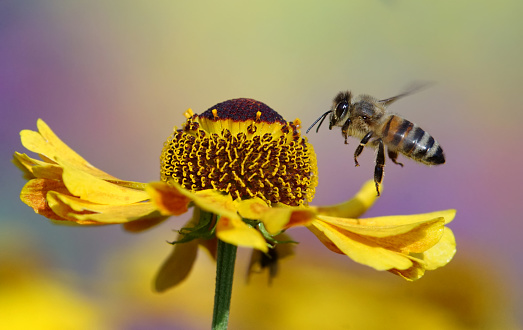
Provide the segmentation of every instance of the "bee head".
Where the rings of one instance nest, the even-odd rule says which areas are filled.
[[[316,131],[317,133],[319,129],[326,117],[330,114],[330,118],[329,129],[331,129],[345,117],[347,116],[350,110],[352,95],[349,90],[346,92],[340,92],[335,98],[333,102],[333,108],[323,114],[307,129],[306,134],[319,122],[319,126],[318,124]]]
[[[332,129],[332,127],[339,123],[340,120],[347,116],[350,110],[350,106],[352,97],[350,90],[345,92],[341,92],[334,98],[332,111],[330,119],[330,123],[329,128]]]

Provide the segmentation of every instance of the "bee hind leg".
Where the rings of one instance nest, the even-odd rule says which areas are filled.
[[[355,151],[354,156],[355,166],[359,166],[359,164],[357,160],[357,158],[361,153],[362,152],[364,147],[368,142],[372,136],[373,134],[371,131],[364,136],[359,145]]]
[[[377,139],[378,145],[378,149],[377,153],[375,169],[374,174],[374,179],[376,187],[377,192],[377,196],[380,196],[380,193],[379,188],[382,181],[383,177],[385,162],[385,156],[384,145],[382,139]]]
[[[392,161],[394,163],[401,166],[402,168],[403,166],[403,164],[399,162],[397,162],[398,153],[394,151],[388,150],[388,155],[389,157]]]

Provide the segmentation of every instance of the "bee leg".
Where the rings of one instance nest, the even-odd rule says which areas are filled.
[[[351,123],[351,118],[347,119],[342,127],[342,135],[344,136],[345,142],[343,143],[348,144],[347,140],[348,136],[348,129]]]
[[[389,157],[393,162],[394,163],[401,166],[402,168],[403,166],[403,164],[399,162],[397,162],[398,153],[394,151],[388,150],[388,155]]]
[[[384,145],[382,139],[377,139],[378,145],[378,149],[377,153],[375,169],[374,174],[374,179],[376,187],[377,192],[377,196],[381,196],[380,195],[379,187],[382,181],[384,171],[385,161],[385,154]]]
[[[366,134],[362,140],[361,140],[359,145],[355,151],[354,156],[355,166],[359,166],[359,164],[357,160],[357,158],[361,153],[364,147],[368,142],[374,133],[370,132]]]
[[[344,137],[344,144],[349,144],[347,140],[348,138],[348,132],[343,132],[342,130],[342,133]]]

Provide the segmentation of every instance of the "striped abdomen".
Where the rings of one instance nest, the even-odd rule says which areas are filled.
[[[389,150],[399,152],[410,158],[422,163],[429,165],[443,164],[445,161],[443,151],[438,142],[432,136],[415,124],[405,119],[395,115],[391,115],[384,123],[381,134],[384,143],[388,146]]]

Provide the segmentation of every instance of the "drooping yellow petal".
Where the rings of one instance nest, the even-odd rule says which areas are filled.
[[[15,152],[11,161],[18,168],[23,172],[23,178],[28,181],[37,177],[32,173],[32,169],[33,163],[31,158],[24,154],[19,153]]]
[[[230,219],[235,218],[239,218],[237,214],[237,203],[233,201],[232,196],[228,194],[224,194],[218,191],[212,190],[206,190],[198,191],[192,194],[188,192],[187,193],[193,195],[192,199],[194,203],[202,209],[215,214],[226,217]]]
[[[63,180],[65,185],[72,194],[82,199],[90,201],[95,203],[115,205],[124,204],[129,204],[142,201],[149,199],[149,195],[145,191],[136,189],[129,188],[110,183],[104,180],[98,178],[86,172],[83,172],[73,167],[66,166],[63,170]]]
[[[68,195],[68,191],[62,182],[56,180],[42,179],[33,179],[26,183],[23,188],[20,195],[21,200],[35,211],[35,213],[42,215],[50,219],[57,220],[65,220],[65,219],[56,214],[49,206],[46,198],[48,191],[57,191]]]
[[[32,158],[24,154],[15,152],[13,156],[13,163],[28,175],[27,179],[34,177],[61,180],[63,167],[73,168],[77,171],[87,173],[95,177],[123,187],[132,188],[140,190],[144,190],[145,184],[137,182],[121,180],[106,173],[94,167],[77,154],[59,139],[41,119],[37,124],[40,132],[25,130],[21,132],[22,142],[28,149],[39,154],[43,161]]]
[[[30,130],[22,130],[20,133],[21,141],[22,145],[27,149],[38,154],[42,154],[51,159],[53,159],[56,154],[53,146],[38,132]],[[39,121],[36,123],[40,123],[40,119]]]
[[[454,218],[457,210],[452,209],[448,209],[450,210],[445,210],[427,213],[419,214],[408,215],[388,216],[368,218],[359,219],[360,223],[364,224],[368,226],[397,226],[409,224],[422,222],[438,218],[443,218],[446,224],[450,223]]]
[[[172,187],[162,182],[152,182],[147,185],[145,190],[150,196],[151,200],[156,206],[163,215],[180,215],[188,211],[188,204],[190,203],[191,199],[184,193],[182,189],[176,187]]]
[[[220,240],[238,246],[250,247],[256,249],[266,252],[268,251],[267,243],[263,237],[259,232],[242,221],[240,217],[236,216],[231,218],[221,216],[218,221],[216,228],[216,235]]]
[[[24,173],[31,175],[31,177],[36,178],[44,178],[49,179],[60,180],[62,176],[62,168],[55,163],[50,163],[34,159],[25,154],[21,154],[17,152],[13,156],[13,160],[18,167],[24,171]]]
[[[89,202],[73,196],[69,196],[52,191],[47,194],[47,199],[52,210],[57,214],[67,219],[73,219],[76,223],[95,224],[112,224],[123,223],[141,219],[156,219],[161,218],[165,219],[165,216],[162,217],[158,211],[155,204],[148,202],[118,205],[107,205]]]
[[[115,180],[116,178],[100,170],[93,166],[75,152],[59,139],[44,121],[38,118],[37,125],[39,132],[24,130],[20,132],[22,145],[29,150],[44,156],[51,160],[60,164],[60,159],[68,163],[73,167],[90,174],[98,178],[110,180]]]
[[[357,218],[364,214],[369,208],[373,205],[377,198],[376,190],[374,182],[369,180],[364,184],[360,190],[351,200],[338,204],[330,206],[324,206],[318,207],[318,213],[323,215],[335,217],[350,218]]]
[[[341,229],[319,220],[315,220],[310,224],[324,234],[327,239],[346,255],[355,261],[369,266],[378,270],[399,269],[407,269],[412,266],[412,261],[400,253],[388,250],[363,237],[345,230]]]
[[[238,211],[243,218],[250,219],[260,219],[264,213],[268,211],[270,208],[265,201],[257,197],[239,201],[237,207]]]
[[[175,244],[172,252],[164,262],[157,275],[154,284],[154,289],[158,292],[163,292],[179,284],[187,278],[193,266],[198,250],[198,239],[197,239],[181,244]]]
[[[296,226],[305,226],[313,220],[315,216],[315,207],[306,208],[288,207],[284,205],[273,207],[269,207],[264,201],[259,198],[251,198],[251,199],[239,201],[237,207],[240,214],[243,218],[254,219],[262,221],[267,231],[273,235],[278,233],[285,229]]]
[[[196,258],[200,239],[196,239],[183,243],[175,244],[171,253],[162,265],[155,279],[154,288],[157,292],[163,292],[170,288],[179,284],[186,279],[192,268]],[[199,222],[200,213],[198,209],[195,209],[193,216],[189,222],[184,227],[190,228],[195,226]],[[185,235],[180,234],[176,240],[182,240]]]
[[[298,226],[306,226],[310,224],[315,218],[317,213],[315,207],[310,207],[306,209],[304,208],[293,209],[289,220],[283,229],[287,229]]]
[[[425,251],[436,244],[440,239],[443,233],[444,223],[444,218],[439,218],[413,223],[385,226],[374,225],[372,221],[366,221],[369,219],[349,219],[319,216],[319,219],[334,226],[354,233],[366,237],[370,240],[375,242],[379,245],[395,251],[420,253]],[[390,223],[399,222],[392,215]],[[372,225],[366,225],[368,222]]]
[[[382,237],[377,237],[367,236],[368,239],[375,242],[381,246],[394,251],[398,251],[404,253],[421,253],[426,251],[438,243],[443,234],[444,226],[444,221],[442,218],[438,218],[431,221],[421,223],[410,231],[398,235]]]
[[[392,223],[396,220],[396,216],[384,217],[385,218],[390,218],[391,222],[391,225],[377,224],[371,220],[374,218],[358,219],[342,218],[323,216],[318,216],[318,219],[340,228],[354,232],[361,235],[377,237],[384,237],[404,234],[414,229],[426,221],[417,222],[396,225]],[[432,218],[428,221],[434,220]]]
[[[333,252],[340,254],[344,254],[344,252],[337,247],[329,238],[324,232],[324,231],[319,229],[315,226],[311,224],[310,223],[307,227],[320,241],[323,244],[330,250]]]
[[[147,184],[145,183],[137,182],[133,181],[129,181],[117,179],[118,180],[104,180],[110,183],[118,185],[123,187],[130,188],[137,190],[145,190],[145,188]]]
[[[414,281],[420,279],[425,273],[426,268],[425,267],[424,263],[421,263],[417,261],[413,261],[412,266],[408,268],[403,270],[397,269],[389,269],[388,271],[405,279],[406,280],[410,281]]]
[[[425,261],[427,270],[432,270],[441,267],[445,265],[451,261],[456,252],[456,243],[455,238],[452,232],[449,228],[444,228],[443,234],[441,238],[437,244],[428,250],[423,253],[423,260]]]
[[[163,214],[179,215],[187,211],[187,204],[192,201],[196,205],[202,209],[217,215],[225,216],[230,218],[234,217],[238,217],[236,202],[233,201],[231,196],[212,190],[204,190],[193,193],[182,188],[177,184],[172,182],[169,184],[162,182],[149,183],[146,190],[151,197],[151,199],[158,207]]]

